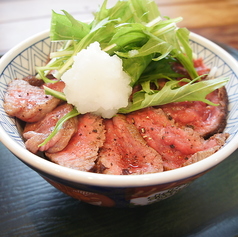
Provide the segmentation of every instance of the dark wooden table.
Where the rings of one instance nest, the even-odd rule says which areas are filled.
[[[34,237],[51,236],[110,237],[133,236],[142,237],[146,236],[173,237],[177,236],[202,237],[233,237],[238,236],[238,150],[212,171],[195,181],[191,185],[174,196],[168,199],[152,205],[133,209],[125,209],[105,208],[89,205],[73,199],[60,192],[50,185],[37,174],[26,166],[14,156],[0,143],[0,237],[30,236]],[[163,15],[168,15],[172,17],[183,16],[184,20],[181,26],[186,26],[191,30],[204,36],[220,44],[238,59],[238,32],[238,0],[212,0],[208,1],[186,0],[156,0]],[[90,1],[82,0],[57,0],[0,0],[0,53],[4,53],[16,44],[31,35],[47,28],[49,23],[50,15],[50,9],[65,9],[83,19],[88,19],[91,13],[102,0],[95,0]],[[77,1],[78,9],[74,8]]]

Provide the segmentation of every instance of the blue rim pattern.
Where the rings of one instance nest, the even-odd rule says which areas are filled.
[[[217,67],[217,72],[216,76],[219,77],[227,77],[231,80],[227,83],[226,88],[229,93],[228,94],[229,103],[228,110],[227,127],[226,125],[225,132],[226,132],[230,134],[230,136],[227,140],[227,144],[237,133],[238,127],[238,76],[224,60],[209,49],[205,47],[199,43],[191,40],[191,46],[193,50],[199,56],[197,57],[202,57],[204,62],[206,66],[210,68]]]

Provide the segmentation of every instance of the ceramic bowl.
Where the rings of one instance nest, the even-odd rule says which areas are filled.
[[[191,46],[196,54],[204,59],[205,64],[210,68],[214,67],[218,67],[217,76],[221,76],[230,77],[230,81],[226,86],[229,98],[229,108],[228,121],[225,130],[230,136],[225,145],[217,152],[211,156],[201,161],[185,167],[160,173],[140,175],[131,175],[123,176],[99,174],[79,171],[57,165],[39,156],[33,154],[25,148],[21,135],[21,127],[16,119],[8,116],[3,109],[3,105],[4,95],[7,89],[8,83],[15,78],[21,78],[25,76],[35,74],[35,67],[44,65],[48,56],[51,51],[55,51],[60,46],[59,42],[51,43],[49,37],[49,31],[45,31],[31,37],[15,47],[3,56],[0,62],[0,138],[2,143],[17,157],[29,167],[34,170],[56,188],[69,195],[75,198],[91,204],[112,207],[128,207],[152,204],[172,196],[180,190],[184,188],[194,180],[213,168],[229,156],[233,152],[238,148],[238,64],[236,60],[220,47],[212,42],[198,35],[191,33]]]

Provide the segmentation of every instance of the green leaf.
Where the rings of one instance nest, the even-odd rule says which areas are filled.
[[[210,101],[205,98],[208,94],[217,89],[223,86],[228,82],[229,78],[217,78],[219,79],[205,80],[193,83],[197,80],[194,80],[180,87],[180,82],[188,82],[188,79],[183,79],[179,81],[168,81],[161,90],[156,92],[153,94],[149,94],[144,91],[140,91],[136,93],[133,97],[133,102],[126,108],[121,108],[118,113],[127,113],[144,108],[152,106],[156,106],[174,102],[191,101],[201,101],[214,106],[217,105]]]
[[[123,68],[125,72],[129,75],[130,75],[131,79],[131,83],[129,84],[133,87],[136,84],[140,77],[143,72],[151,61],[153,56],[154,55],[146,55],[148,56],[137,58],[123,58]]]
[[[160,14],[157,4],[153,1],[137,0],[129,0],[129,7],[134,17],[134,21],[143,24],[148,23],[158,17]]]
[[[52,12],[50,35],[52,41],[65,40],[72,40],[70,39],[76,40],[80,40],[89,33],[90,29],[89,25],[83,22],[78,21],[71,15],[65,11],[63,11],[65,15],[59,14],[53,11]]]
[[[64,93],[54,90],[46,86],[43,86],[45,91],[45,94],[54,96],[56,98],[60,99],[64,101],[67,101]]]
[[[112,21],[108,19],[105,19],[100,22],[93,28],[91,30],[80,42],[75,45],[74,51],[72,55],[65,61],[63,66],[59,69],[56,75],[55,75],[57,79],[60,79],[63,74],[71,67],[74,61],[74,56],[83,49],[84,49],[92,43],[96,41],[97,41],[100,43],[105,41],[108,37],[111,38],[113,34],[114,24],[115,24],[114,21]]]
[[[131,48],[141,46],[145,43],[146,43],[149,38],[145,32],[143,31],[146,30],[146,27],[140,24],[136,23],[128,23],[126,24],[120,24],[116,26],[115,33],[112,37],[108,44],[111,45],[115,44],[117,46],[111,49],[111,51],[107,51],[107,53],[111,54],[115,54],[115,51],[119,50],[126,51],[130,49]]]
[[[57,122],[55,127],[51,134],[46,138],[44,142],[39,145],[39,147],[44,145],[52,139],[62,127],[64,123],[64,122],[71,118],[72,118],[80,114],[76,109],[75,107],[74,109],[58,120],[58,122]]]
[[[116,54],[121,57],[125,57],[129,58],[136,57],[141,57],[156,53],[161,53],[161,58],[167,56],[170,52],[171,51],[170,46],[165,42],[159,39],[151,38],[141,47],[141,48],[128,51],[129,52],[121,52],[117,51]]]
[[[115,5],[113,7],[109,8],[107,8],[107,0],[105,0],[99,9],[94,15],[94,19],[91,24],[94,25],[106,18],[110,17],[110,20],[114,20],[116,19],[121,22],[131,22],[132,14],[128,6],[128,1],[117,1]]]
[[[173,64],[178,62],[175,58],[171,57],[166,57],[158,61],[151,61],[142,74],[137,83],[138,84],[145,82],[145,81],[156,82],[160,79],[162,79],[175,80],[175,79],[184,77],[184,75],[180,74],[175,72],[173,68]]]
[[[101,6],[99,10],[95,13],[94,14],[94,18],[90,25],[91,25],[93,29],[95,26],[96,25],[104,19],[108,17],[109,13],[108,15],[107,2],[107,0],[104,0],[104,1]]]
[[[173,51],[175,54],[175,56],[181,63],[185,68],[192,79],[194,79],[198,77],[197,71],[195,70],[193,60],[193,55],[192,50],[189,44],[189,31],[185,28],[181,28],[176,31],[176,35],[181,46]]]

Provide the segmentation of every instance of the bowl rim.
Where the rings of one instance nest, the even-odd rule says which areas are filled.
[[[214,167],[220,163],[235,151],[238,147],[237,138],[238,140],[238,134],[235,135],[231,141],[214,154],[200,161],[190,165],[172,170],[159,173],[136,175],[129,175],[125,176],[121,175],[115,175],[101,174],[75,170],[70,168],[64,167],[47,160],[36,155],[27,150],[15,142],[4,130],[0,125],[0,141],[16,156],[22,161],[40,172],[45,173],[58,178],[72,182],[87,185],[103,187],[108,187],[121,188],[132,187],[153,186],[167,183],[171,183],[190,178],[206,171]],[[8,64],[8,62],[12,60],[28,46],[42,39],[49,37],[49,30],[45,30],[28,38],[8,51],[0,60],[0,72],[2,72]],[[212,48],[212,51],[216,51],[216,54],[223,57],[224,61],[229,62],[229,63],[238,76],[238,62],[226,51],[216,44],[200,35],[191,32],[190,39],[196,41],[201,41],[203,45],[210,49]]]

